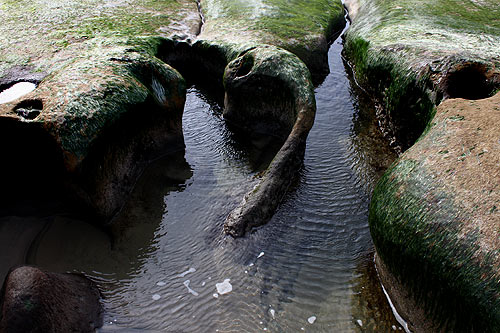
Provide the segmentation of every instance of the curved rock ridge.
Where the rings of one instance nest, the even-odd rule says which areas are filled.
[[[500,216],[499,212],[500,156],[499,126],[500,122],[500,61],[498,50],[500,43],[500,22],[495,18],[500,16],[500,8],[496,1],[399,1],[359,0],[345,3],[355,13],[351,28],[347,34],[345,52],[354,68],[357,81],[371,91],[380,106],[378,111],[384,130],[404,152],[380,180],[374,191],[370,207],[370,228],[378,256],[377,263],[381,279],[413,331],[496,332],[500,330]],[[412,311],[412,304],[421,304],[426,312]],[[422,313],[433,323],[422,323]]]
[[[260,182],[227,217],[224,226],[225,232],[233,236],[241,236],[253,227],[266,223],[272,216],[300,167],[304,152],[306,137],[313,124],[316,106],[311,75],[321,76],[328,73],[327,50],[329,41],[344,28],[344,9],[340,1],[329,1],[321,0],[305,3],[276,0],[248,1],[216,0],[201,0],[201,7],[205,21],[194,47],[200,49],[199,45],[217,45],[219,57],[228,61],[224,71],[223,82],[225,94],[224,103],[224,118],[251,133],[262,132],[287,139],[264,174]],[[212,47],[202,47],[202,53]]]

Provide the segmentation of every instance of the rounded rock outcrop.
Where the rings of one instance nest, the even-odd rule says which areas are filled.
[[[0,315],[0,331],[5,333],[30,332],[94,332],[96,328],[102,326],[102,315],[103,311],[100,301],[100,293],[94,284],[82,275],[70,274],[62,274],[47,272],[35,267],[23,266],[10,271],[2,288]]]

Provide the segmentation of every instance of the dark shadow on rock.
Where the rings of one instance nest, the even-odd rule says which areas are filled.
[[[130,278],[130,274],[140,267],[140,259],[150,248],[154,241],[155,233],[161,224],[166,208],[164,198],[171,191],[182,191],[185,186],[186,180],[192,176],[192,172],[184,157],[183,151],[163,157],[153,162],[147,166],[144,172],[139,178],[134,188],[120,213],[116,217],[113,222],[104,229],[92,225],[75,217],[67,216],[54,216],[29,244],[29,249],[26,256],[26,263],[38,266],[56,272],[72,271],[83,272],[98,272],[106,275],[111,274],[115,281]],[[114,287],[105,283],[101,286],[103,290]]]
[[[63,187],[64,174],[61,150],[53,138],[45,131],[40,123],[21,122],[14,118],[0,117],[0,154],[2,154],[2,163],[0,163],[0,173],[2,177],[2,187],[0,191],[0,215],[8,214],[16,202],[24,200],[44,200],[50,196],[57,196]]]
[[[494,82],[496,81],[500,81],[500,75],[497,75],[496,79],[486,63],[462,62],[464,63],[458,63],[448,70],[443,79],[443,82],[441,88],[444,92],[444,98],[458,98],[471,99],[475,100],[490,97],[495,90],[495,85],[500,85],[500,82]]]

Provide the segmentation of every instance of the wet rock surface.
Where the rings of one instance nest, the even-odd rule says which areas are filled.
[[[87,280],[84,276],[71,274],[61,274],[46,272],[34,267],[24,266],[12,270],[7,277],[2,290],[2,301],[0,317],[0,331],[5,332],[93,332],[102,325],[102,308],[99,302],[100,294],[91,281]]]
[[[417,332],[441,330],[450,331],[498,331],[500,323],[498,242],[500,217],[497,210],[499,200],[497,185],[500,181],[498,136],[499,94],[491,97],[500,87],[500,64],[496,45],[500,42],[500,25],[490,20],[499,10],[495,1],[486,1],[465,3],[456,1],[436,2],[420,1],[391,3],[367,1],[347,1],[347,7],[354,13],[352,26],[346,37],[345,53],[354,67],[357,80],[371,92],[378,103],[380,122],[385,132],[401,150],[406,150],[381,179],[374,191],[370,209],[370,229],[379,257],[379,269],[384,283],[399,285],[388,290]],[[415,304],[422,304],[423,311],[407,311]],[[421,324],[422,315],[435,322]]]

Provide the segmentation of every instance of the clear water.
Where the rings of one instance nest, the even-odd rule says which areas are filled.
[[[316,90],[317,112],[315,124],[309,135],[303,168],[297,182],[269,223],[241,239],[226,237],[222,231],[224,219],[256,182],[256,177],[269,160],[269,149],[260,152],[261,143],[245,144],[228,129],[221,116],[221,108],[194,88],[189,89],[183,121],[186,153],[161,159],[150,166],[139,181],[126,207],[107,233],[62,213],[26,218],[8,216],[0,219],[0,237],[20,229],[19,219],[24,223],[25,246],[18,245],[19,258],[54,271],[82,271],[99,284],[104,296],[105,324],[101,331],[174,332],[332,332],[389,331],[398,327],[374,274],[371,255],[373,251],[367,220],[369,197],[375,181],[394,156],[380,137],[370,106],[351,84],[341,57],[342,46],[340,38],[331,47],[329,54],[331,73]],[[0,256],[4,268],[10,262]]]

